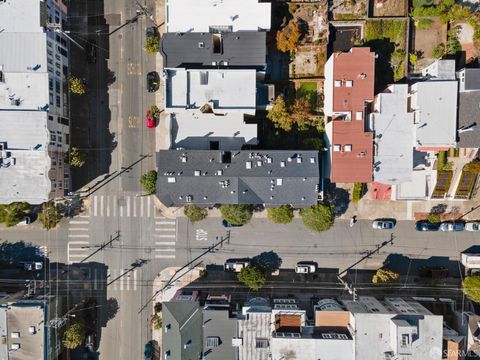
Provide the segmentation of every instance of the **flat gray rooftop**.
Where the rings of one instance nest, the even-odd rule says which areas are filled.
[[[165,33],[162,38],[161,43],[161,50],[164,60],[164,67],[171,68],[176,68],[180,67],[189,68],[198,68],[224,66],[231,68],[239,67],[246,68],[264,68],[266,65],[266,32],[261,32],[241,31],[243,32],[217,34],[207,33],[185,33],[181,34],[171,33]]]
[[[480,147],[480,91],[474,91],[470,92],[459,93],[458,125],[459,130],[458,135],[459,140],[458,146],[462,148],[476,148]],[[463,130],[469,130],[467,131],[461,131]]]

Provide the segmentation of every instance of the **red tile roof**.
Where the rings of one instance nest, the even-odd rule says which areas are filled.
[[[345,121],[340,118],[333,119],[333,132],[331,142],[332,146],[340,144],[340,151],[335,151],[332,147],[332,168],[331,181],[351,183],[356,182],[372,182],[373,152],[373,133],[365,131],[365,123],[367,116],[365,112],[365,101],[374,101],[374,72],[375,54],[368,48],[352,48],[350,52],[333,54],[333,81],[331,82],[333,97],[332,109],[334,113],[341,113],[350,112],[350,121]],[[357,120],[357,112],[362,112],[362,120]],[[345,151],[345,145],[351,145],[351,151]],[[335,86],[335,81],[341,81],[341,86]]]

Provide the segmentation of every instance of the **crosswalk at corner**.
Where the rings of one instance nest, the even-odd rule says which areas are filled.
[[[155,213],[155,205],[152,196],[139,196],[133,194],[129,195],[94,195],[90,197],[89,212],[93,217],[152,217]]]
[[[128,269],[108,269],[107,274],[107,282],[109,290],[118,291],[136,291],[138,286],[138,282],[141,281],[138,277],[137,268],[127,273]]]
[[[90,238],[89,231],[89,215],[84,215],[70,220],[68,228],[67,256],[68,260],[68,264],[77,263],[86,257],[87,257],[91,250],[88,247],[90,242],[89,239]]]
[[[177,226],[176,219],[172,219],[161,216],[155,216],[155,227],[153,235],[154,241],[155,242],[154,251],[155,251],[154,258],[159,259],[175,259],[176,242],[177,234]]]

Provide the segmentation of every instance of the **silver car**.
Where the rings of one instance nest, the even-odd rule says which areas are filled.
[[[372,227],[373,229],[386,230],[392,229],[394,228],[396,224],[395,220],[391,219],[378,219],[374,221],[373,220]]]
[[[463,231],[465,227],[464,225],[465,224],[461,222],[447,221],[448,222],[443,222],[440,226],[440,230],[443,231],[448,232],[459,231]]]
[[[480,231],[480,222],[469,222],[465,224],[465,230],[467,231],[471,231],[476,232]]]

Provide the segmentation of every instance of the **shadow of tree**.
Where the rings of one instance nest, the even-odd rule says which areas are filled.
[[[14,243],[4,242],[0,244],[0,262],[9,263],[14,263],[20,261],[26,261],[43,260],[43,256],[40,252],[39,247],[29,244],[28,244],[23,241],[19,241]]]
[[[108,321],[114,318],[116,315],[118,311],[119,307],[117,299],[112,297],[107,300],[105,306],[105,312],[106,320]]]
[[[282,263],[282,259],[278,256],[278,254],[273,251],[268,251],[270,252],[263,252],[260,254],[252,258],[252,263],[257,266],[268,272],[278,270],[280,267]]]

